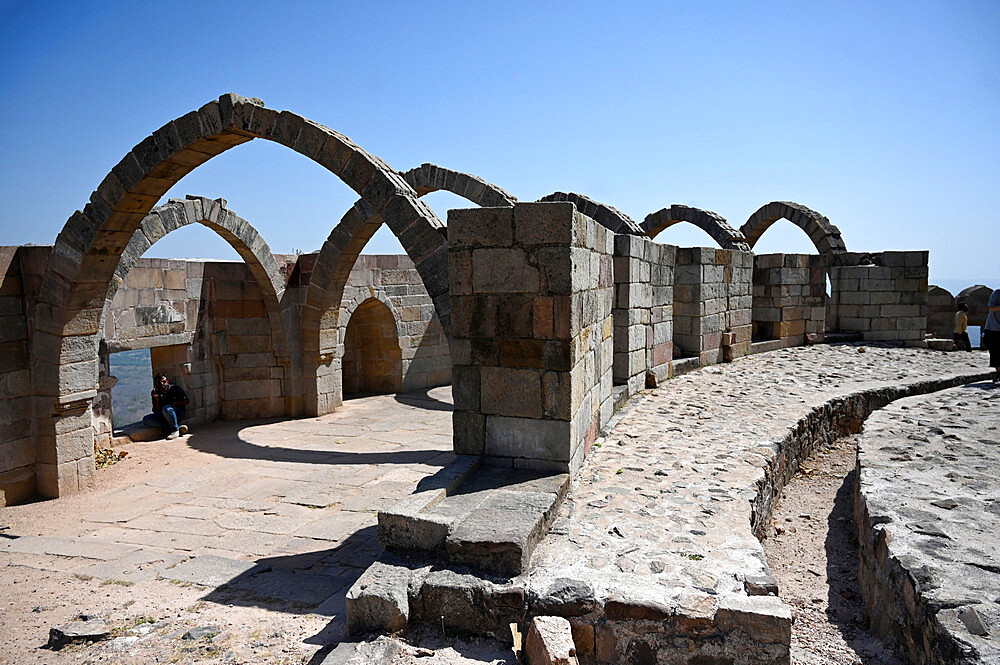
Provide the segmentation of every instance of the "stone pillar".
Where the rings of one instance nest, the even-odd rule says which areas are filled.
[[[825,331],[826,307],[825,287],[826,265],[824,257],[819,255],[791,254],[771,254],[754,256],[753,293],[753,337],[755,341],[774,340],[784,347],[804,344],[806,334],[812,335],[815,341],[821,341]]]
[[[737,357],[749,353],[751,334],[751,284],[753,255],[748,252],[708,248],[677,248],[674,293],[674,343],[681,348],[683,357],[698,356],[700,365],[708,365],[724,360],[724,356]],[[723,333],[727,333],[728,349],[725,355],[722,347]]]
[[[629,395],[634,394],[645,386],[645,373],[648,365],[647,350],[651,353],[651,344],[647,347],[647,331],[651,324],[652,286],[650,282],[651,268],[649,260],[651,241],[646,237],[624,234],[614,236],[614,265],[615,299],[613,311],[614,334],[613,381],[616,385],[624,385]]]
[[[642,236],[621,234],[615,236],[614,275],[615,279],[614,336],[614,384],[626,386],[628,396],[646,387],[654,386],[671,376],[673,349],[673,288],[676,247],[657,244]]]
[[[650,327],[647,331],[647,386],[656,385],[672,376],[674,303],[674,272],[676,260],[677,246],[650,243],[649,250],[651,273],[651,289],[652,293]]]
[[[493,463],[576,472],[599,431],[611,416],[613,267],[613,234],[576,210],[570,202],[551,203],[519,203],[511,208],[488,208],[448,211],[449,273],[452,307],[452,339],[455,453],[486,455]]]

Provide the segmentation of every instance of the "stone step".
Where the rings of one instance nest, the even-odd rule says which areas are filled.
[[[378,533],[380,544],[390,550],[431,552],[439,558],[476,569],[507,575],[517,575],[526,567],[536,544],[543,536],[568,487],[569,475],[539,471],[480,466],[478,458],[463,456],[428,480],[427,485],[378,515]]]

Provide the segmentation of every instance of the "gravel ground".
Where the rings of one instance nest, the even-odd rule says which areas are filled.
[[[792,665],[905,665],[894,646],[885,644],[868,632],[858,585],[856,536],[852,516],[857,437],[851,436],[839,440],[834,446],[815,455],[787,485],[774,511],[773,522],[764,546],[770,568],[778,583],[781,598],[793,608],[791,659]]]

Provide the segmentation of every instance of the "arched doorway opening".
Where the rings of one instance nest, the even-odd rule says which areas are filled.
[[[369,298],[361,303],[350,317],[344,334],[343,377],[343,390],[345,398],[364,395],[393,393],[400,391],[402,380],[402,357],[396,319],[387,305],[375,298]]]

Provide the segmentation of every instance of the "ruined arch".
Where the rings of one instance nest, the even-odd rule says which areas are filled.
[[[750,247],[745,238],[741,233],[728,224],[725,218],[713,212],[683,205],[674,204],[669,207],[647,215],[642,224],[642,229],[650,238],[654,238],[661,232],[672,225],[683,222],[690,223],[700,228],[707,233],[723,248],[744,251],[750,251]]]
[[[344,356],[342,369],[344,394],[394,393],[400,390],[403,377],[402,355],[399,340],[404,334],[398,314],[389,302],[376,294],[345,309],[343,324]]]
[[[279,142],[324,166],[360,195],[392,229],[415,264],[444,323],[450,316],[447,282],[447,249],[439,232],[444,226],[427,206],[420,205],[412,188],[395,171],[341,134],[290,112],[267,108],[262,101],[228,94],[166,124],[133,148],[100,183],[83,210],[72,215],[56,239],[42,284],[35,314],[36,329],[33,344],[35,362],[32,369],[36,394],[36,483],[41,494],[53,497],[89,484],[93,474],[93,439],[89,419],[90,404],[96,393],[97,338],[105,299],[120,258],[135,232],[160,197],[187,173],[220,153],[258,137]]]
[[[622,212],[613,207],[595,201],[583,195],[574,193],[555,192],[539,199],[540,202],[559,201],[566,201],[574,203],[580,212],[590,217],[613,232],[618,234],[647,235],[640,225]]]
[[[429,163],[425,163],[400,175],[408,182],[421,197],[429,193],[442,190],[461,196],[482,207],[500,207],[511,206],[517,202],[516,198],[499,187],[473,175],[455,171]]]
[[[764,205],[754,213],[740,229],[748,244],[752,248],[767,229],[780,219],[784,218],[803,229],[811,239],[820,254],[842,253],[847,250],[838,228],[823,215],[803,205],[793,202],[776,201]]]

